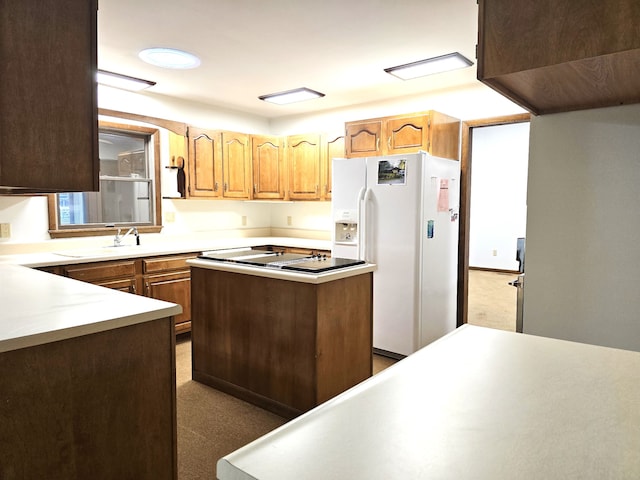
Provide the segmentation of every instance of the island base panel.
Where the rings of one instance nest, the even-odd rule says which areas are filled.
[[[192,326],[193,378],[286,417],[291,417],[308,410],[371,376],[372,370],[372,272],[324,283],[314,284],[192,267]]]

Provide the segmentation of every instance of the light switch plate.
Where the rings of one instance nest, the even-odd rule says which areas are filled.
[[[0,238],[10,238],[11,234],[10,227],[10,223],[0,223]]]

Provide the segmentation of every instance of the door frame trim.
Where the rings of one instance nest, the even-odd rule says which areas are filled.
[[[531,113],[519,114],[466,121],[462,121],[461,132],[461,159],[460,190],[460,212],[459,235],[458,262],[457,327],[467,323],[468,315],[468,286],[469,252],[470,203],[472,164],[472,128],[518,123],[531,122]]]

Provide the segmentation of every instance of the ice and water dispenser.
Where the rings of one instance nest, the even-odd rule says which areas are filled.
[[[335,220],[335,229],[334,242],[342,244],[351,244],[356,245],[358,240],[358,227],[357,212],[354,210],[344,210],[336,213]]]

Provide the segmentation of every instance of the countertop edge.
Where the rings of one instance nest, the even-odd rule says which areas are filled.
[[[176,304],[141,296],[133,295],[17,265],[0,265],[0,274],[6,281],[0,293],[0,302],[4,307],[4,313],[0,320],[0,353],[73,338],[173,316],[182,312],[182,307]]]
[[[301,283],[320,284],[372,272],[377,269],[377,265],[373,264],[366,264],[332,270],[321,273],[302,273],[265,267],[250,266],[224,262],[219,262],[197,259],[187,260],[189,266],[213,270],[222,271],[283,280],[293,281]]]
[[[182,308],[176,304],[169,304],[173,306],[158,310],[156,310],[129,316],[120,317],[108,320],[57,330],[42,332],[27,336],[14,338],[5,340],[0,340],[0,353],[11,351],[74,338],[138,324],[173,316],[182,312]]]
[[[331,242],[327,240],[317,240],[294,237],[243,237],[241,238],[233,238],[202,240],[191,242],[170,241],[138,246],[113,247],[106,245],[76,249],[63,249],[52,251],[5,255],[0,255],[0,264],[14,264],[34,268],[87,263],[166,255],[175,255],[193,253],[209,250],[242,247],[252,247],[264,245],[273,245],[296,248],[305,248],[323,250],[331,250]]]

